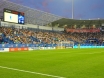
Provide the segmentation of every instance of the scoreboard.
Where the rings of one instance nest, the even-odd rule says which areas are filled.
[[[13,11],[15,10],[4,9],[4,21],[7,22],[15,23],[20,24],[24,24],[25,22],[25,17],[23,12]]]

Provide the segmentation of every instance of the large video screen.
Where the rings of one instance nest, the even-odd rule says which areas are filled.
[[[24,14],[23,12],[13,11],[15,10],[4,9],[4,21],[6,22],[10,22],[14,23],[23,24],[25,23],[25,19]]]

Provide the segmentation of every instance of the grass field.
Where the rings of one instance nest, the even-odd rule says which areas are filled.
[[[68,49],[64,50],[48,50],[40,51],[40,50],[24,52],[16,52],[4,53],[0,53],[0,78],[62,78],[60,77],[65,78],[104,78],[104,49]]]

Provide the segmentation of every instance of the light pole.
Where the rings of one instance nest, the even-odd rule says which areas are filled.
[[[72,0],[72,19],[74,19],[74,0]]]

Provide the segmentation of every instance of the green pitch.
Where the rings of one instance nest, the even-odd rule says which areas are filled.
[[[4,53],[0,53],[0,78],[58,78],[62,77],[67,78],[104,78],[104,49],[68,49],[64,50],[40,50],[24,52],[16,52]]]

